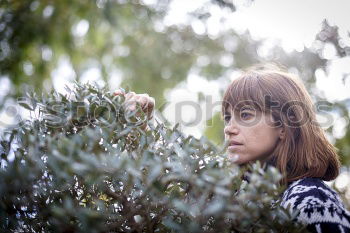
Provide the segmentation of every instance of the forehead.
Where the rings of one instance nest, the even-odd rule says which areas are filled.
[[[235,112],[239,112],[245,110],[259,111],[263,111],[264,107],[262,100],[257,96],[250,98],[249,93],[245,95],[235,95],[233,92],[231,96],[225,96],[223,102],[222,107],[223,112],[230,112],[234,111]]]
[[[258,109],[255,105],[249,104],[238,104],[234,105],[228,104],[226,108],[225,107],[225,112],[228,113],[234,112],[249,111],[260,111],[260,109]]]
[[[222,104],[222,112],[230,111],[241,111],[245,109],[250,109],[258,111],[263,111],[264,107],[264,93],[260,87],[257,81],[254,77],[242,77],[233,81],[226,90],[224,96]]]

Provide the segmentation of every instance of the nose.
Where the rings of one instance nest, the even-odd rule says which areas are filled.
[[[239,129],[237,125],[234,122],[233,124],[233,120],[231,120],[224,128],[224,134],[228,135],[235,134],[235,135],[239,133]]]

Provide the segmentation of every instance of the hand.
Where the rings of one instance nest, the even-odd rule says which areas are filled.
[[[116,91],[115,90],[114,95],[119,96],[117,95],[122,95],[126,98],[124,103],[128,111],[135,111],[138,103],[139,106],[140,104],[141,109],[146,115],[148,119],[152,119],[153,115],[154,105],[155,107],[155,102],[154,98],[145,93],[146,94],[137,94],[134,92],[125,93],[123,90],[120,89]],[[142,126],[143,130],[147,125],[146,123]]]

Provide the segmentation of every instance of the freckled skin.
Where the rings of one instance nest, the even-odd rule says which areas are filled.
[[[273,127],[272,121],[273,123],[271,114],[266,114],[249,110],[241,111],[241,116],[233,112],[230,113],[228,119],[225,115],[225,121],[226,125],[224,129],[225,140],[233,140],[243,144],[241,145],[231,147],[229,146],[227,150],[229,158],[233,159],[235,163],[240,165],[258,160],[264,161],[273,151],[282,137],[282,128]]]

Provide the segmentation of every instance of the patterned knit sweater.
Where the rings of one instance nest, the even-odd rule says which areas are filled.
[[[289,206],[294,210],[300,210],[296,220],[307,225],[307,230],[311,232],[323,233],[327,232],[336,233],[350,233],[350,212],[346,210],[341,200],[336,192],[327,185],[319,178],[305,178],[292,182],[283,193],[281,205],[286,208]]]

